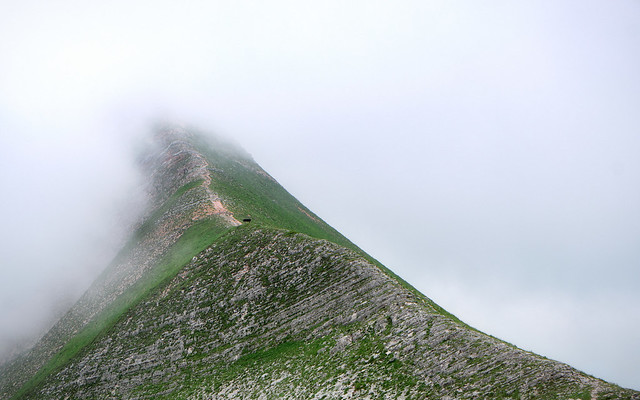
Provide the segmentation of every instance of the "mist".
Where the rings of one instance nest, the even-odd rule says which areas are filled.
[[[79,296],[116,253],[141,210],[140,187],[145,185],[134,164],[136,144],[156,119],[183,122],[238,141],[282,185],[323,219],[433,300],[475,328],[622,386],[640,389],[636,366],[640,364],[640,162],[640,4],[633,1],[545,1],[532,4],[492,1],[307,2],[124,2],[91,5],[64,0],[51,2],[26,1],[6,6],[0,18],[0,156],[2,280],[0,284],[0,352],[40,333]]]

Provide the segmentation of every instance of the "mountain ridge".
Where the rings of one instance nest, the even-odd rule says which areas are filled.
[[[31,353],[1,370],[0,398],[182,398],[258,398],[268,392],[267,398],[347,398],[367,396],[376,398],[639,398],[638,392],[622,389],[584,374],[564,364],[529,353],[466,326],[363,252],[296,200],[246,154],[218,141],[212,144],[180,127],[162,129],[156,138],[162,145],[143,162],[149,176],[152,209],[121,254],[74,308],[46,336]],[[314,386],[291,377],[292,358],[316,380]],[[253,376],[249,368],[272,366],[270,379]],[[151,320],[142,321],[162,304],[164,308]],[[304,330],[308,321],[316,321],[316,331]],[[384,384],[390,376],[403,385]],[[269,313],[257,316],[255,309],[270,309]],[[239,223],[247,215],[253,219],[248,225]],[[283,331],[267,329],[274,326],[289,327]],[[210,288],[199,280],[209,276]],[[188,281],[189,273],[201,277]],[[241,322],[253,317],[260,322]],[[290,268],[307,278],[301,280]]]

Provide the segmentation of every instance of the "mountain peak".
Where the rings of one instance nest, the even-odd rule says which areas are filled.
[[[156,144],[142,164],[149,181],[150,209],[120,254],[80,300],[29,353],[4,366],[0,372],[0,399],[120,398],[133,399],[314,398],[413,398],[592,399],[603,398],[640,399],[640,394],[596,379],[561,363],[525,351],[468,327],[370,257],[291,196],[245,152],[232,144],[200,135],[183,126],[163,126],[156,131]]]

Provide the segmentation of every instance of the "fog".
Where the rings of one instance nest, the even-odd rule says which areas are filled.
[[[640,389],[637,371],[640,360],[640,121],[640,3],[633,1],[543,1],[527,4],[499,1],[293,2],[113,1],[103,5],[60,0],[4,4],[0,19],[0,159],[1,215],[0,355],[43,329],[83,292],[118,249],[141,207],[140,188],[143,183],[133,163],[136,145],[155,119],[182,121],[237,140],[280,183],[317,214],[432,299],[474,327],[512,343],[626,387]]]

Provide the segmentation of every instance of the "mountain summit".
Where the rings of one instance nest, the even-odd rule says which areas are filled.
[[[343,399],[640,399],[640,393],[593,378],[564,364],[522,350],[465,325],[351,243],[288,193],[245,152],[233,145],[181,128],[163,128],[156,134],[156,145],[142,161],[149,185],[150,209],[118,256],[75,305],[31,350],[0,368],[0,399]]]

